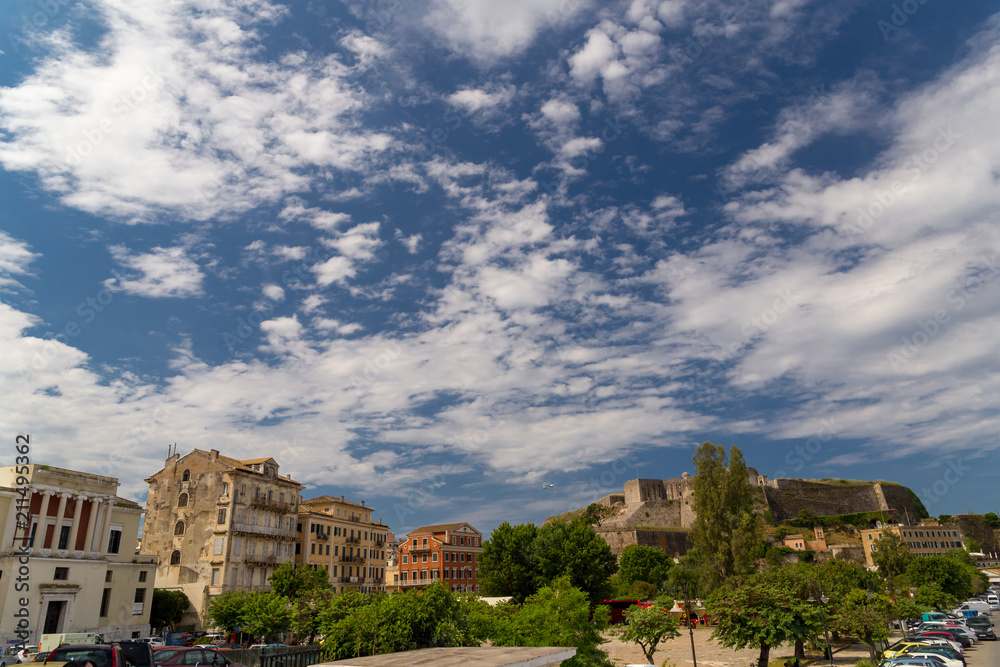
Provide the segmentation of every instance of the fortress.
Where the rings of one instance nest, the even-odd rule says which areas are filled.
[[[681,556],[690,546],[688,531],[695,521],[693,477],[685,472],[677,479],[635,479],[625,482],[622,494],[611,494],[597,501],[598,505],[606,509],[594,527],[618,555],[627,546],[638,544],[662,549],[670,556]],[[759,490],[758,507],[761,512],[767,511],[776,525],[797,518],[801,510],[808,510],[820,516],[873,512],[880,513],[883,521],[913,526],[920,519],[920,513],[913,501],[915,497],[907,487],[891,482],[871,482],[844,480],[769,479],[748,466],[748,480],[751,486]]]

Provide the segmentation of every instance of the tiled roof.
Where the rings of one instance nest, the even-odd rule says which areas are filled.
[[[424,526],[410,532],[410,535],[425,533],[434,533],[451,531],[463,526],[470,525],[465,522],[457,522],[459,523],[444,524]]]

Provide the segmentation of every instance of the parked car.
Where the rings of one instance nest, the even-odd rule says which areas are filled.
[[[983,639],[995,641],[997,638],[993,624],[989,618],[985,616],[977,616],[969,619],[968,623],[968,627],[975,632],[980,639]]]
[[[157,667],[180,665],[201,665],[215,667],[245,667],[225,657],[223,653],[213,649],[189,647],[167,647],[154,652],[154,662]]]
[[[964,667],[965,663],[964,660],[950,657],[934,651],[928,650],[913,649],[906,651],[903,655],[904,657],[921,658],[935,658],[941,661],[947,667]]]
[[[959,643],[964,648],[968,648],[973,645],[973,641],[966,637],[955,632],[951,632],[940,628],[936,628],[932,630],[923,631],[918,636],[923,637],[927,636],[936,637],[942,637],[947,638]]]
[[[123,640],[119,642],[126,659],[126,663],[133,667],[153,667],[154,663],[153,658],[153,650],[149,643],[138,639],[136,640]]]
[[[219,644],[214,647],[217,650],[241,650],[243,647],[239,644],[226,642],[226,643]]]
[[[65,663],[73,661],[80,663],[90,662],[96,667],[126,667],[127,662],[121,646],[115,642],[105,644],[89,644],[61,645],[52,651],[44,662],[49,667],[62,667]]]

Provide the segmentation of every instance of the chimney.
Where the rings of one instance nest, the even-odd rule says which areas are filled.
[[[361,506],[363,507],[365,506],[365,502],[363,499],[361,502]]]
[[[218,460],[219,456],[219,451],[215,449],[211,449],[210,452],[211,456],[211,460],[216,461]]]

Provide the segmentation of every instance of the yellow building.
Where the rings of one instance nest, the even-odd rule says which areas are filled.
[[[42,633],[96,632],[111,640],[148,636],[150,607],[156,572],[156,556],[137,555],[135,547],[143,511],[140,505],[117,495],[119,481],[115,478],[41,465],[0,467],[0,516],[5,518],[0,556],[0,638],[6,643],[19,638],[36,645]]]
[[[862,530],[861,535],[867,563],[869,567],[875,567],[872,555],[876,550],[876,542],[889,532],[896,534],[915,556],[924,556],[939,555],[954,549],[964,549],[964,539],[960,526],[953,524],[940,525],[932,521],[916,526],[895,525],[872,529]]]
[[[300,502],[296,530],[295,563],[314,567],[326,567],[333,590],[339,593],[350,587],[364,592],[385,590],[385,567],[388,526],[372,518],[373,508],[346,500],[343,495],[338,498],[325,495]]]
[[[240,460],[221,455],[217,450],[205,451],[196,449],[183,456],[174,453],[166,461],[164,468],[146,479],[149,489],[143,538],[144,550],[159,555],[158,588],[183,590],[192,604],[181,623],[201,627],[212,597],[228,591],[270,590],[268,578],[282,563],[293,560],[300,484],[279,474],[279,465],[271,458]]]

